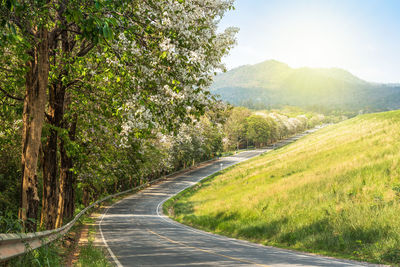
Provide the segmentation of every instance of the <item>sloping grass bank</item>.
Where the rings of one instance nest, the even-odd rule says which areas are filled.
[[[364,115],[323,129],[283,148],[253,159],[228,169],[171,199],[164,206],[164,211],[178,221],[195,227],[236,238],[245,239],[264,244],[347,258],[399,265],[400,261],[400,110],[382,113]]]

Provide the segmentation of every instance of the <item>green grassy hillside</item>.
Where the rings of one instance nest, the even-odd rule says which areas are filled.
[[[199,228],[225,235],[269,245],[375,262],[400,263],[400,110],[382,113],[363,115],[323,129],[290,145],[230,168],[172,199],[165,204],[164,210],[179,221]]]

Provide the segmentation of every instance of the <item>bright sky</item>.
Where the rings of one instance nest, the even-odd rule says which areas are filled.
[[[238,44],[224,60],[229,69],[242,65],[258,63],[268,59],[274,59],[288,64],[292,67],[337,67],[345,69],[364,80],[376,82],[400,82],[400,0],[236,0],[235,5],[236,9],[227,13],[221,22],[222,29],[231,26],[239,27],[240,31],[237,36]]]

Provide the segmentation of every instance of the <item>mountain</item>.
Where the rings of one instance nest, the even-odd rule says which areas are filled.
[[[210,90],[213,94],[221,96],[221,99],[234,105],[243,105],[252,108],[263,108],[272,106],[291,105],[305,107],[322,107],[326,109],[338,109],[375,111],[400,109],[400,84],[382,84],[370,83],[359,78],[345,70],[337,68],[291,68],[286,64],[273,60],[269,60],[258,64],[242,66],[216,76]]]

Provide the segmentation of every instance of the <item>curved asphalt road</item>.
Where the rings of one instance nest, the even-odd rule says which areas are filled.
[[[261,154],[268,150],[260,150],[248,151],[210,163],[193,171],[187,172],[148,188],[134,195],[130,196],[115,204],[104,213],[100,222],[100,233],[114,261],[117,266],[234,266],[238,265],[245,266],[373,266],[367,264],[318,256],[254,244],[249,242],[228,238],[208,233],[188,227],[171,220],[162,214],[162,203],[167,199],[185,188],[190,186],[219,170],[229,166]]]

